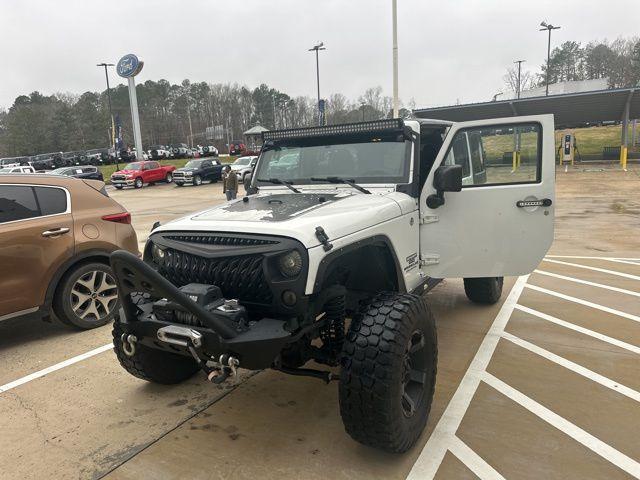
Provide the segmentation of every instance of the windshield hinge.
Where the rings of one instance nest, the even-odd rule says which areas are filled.
[[[438,222],[439,218],[437,215],[425,215],[420,217],[420,223],[421,225],[426,224],[437,222]]]
[[[425,253],[427,254],[422,254],[420,257],[420,266],[432,265],[440,263],[439,262],[440,256],[437,254],[429,253]]]

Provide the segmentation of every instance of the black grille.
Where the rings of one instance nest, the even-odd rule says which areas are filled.
[[[212,258],[206,258],[182,252],[170,248],[165,250],[165,255],[159,267],[159,272],[175,285],[179,287],[191,283],[200,283],[216,285],[220,288],[225,298],[236,298],[250,302],[264,304],[272,304],[272,294],[265,280],[262,266],[263,258],[261,254],[235,256]]]
[[[166,235],[164,238],[176,241],[191,243],[230,246],[246,246],[269,245],[278,243],[279,242],[262,239],[229,237],[212,235]]]

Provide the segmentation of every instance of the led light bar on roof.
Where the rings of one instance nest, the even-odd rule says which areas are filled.
[[[263,141],[288,139],[293,138],[301,138],[336,135],[346,135],[356,133],[376,132],[387,131],[402,129],[404,125],[402,119],[384,119],[379,120],[347,124],[288,129],[262,132]]]

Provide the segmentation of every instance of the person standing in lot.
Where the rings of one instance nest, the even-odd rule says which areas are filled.
[[[238,188],[238,179],[237,175],[228,164],[225,168],[225,174],[223,180],[223,191],[226,195],[227,201],[234,199],[236,199]]]

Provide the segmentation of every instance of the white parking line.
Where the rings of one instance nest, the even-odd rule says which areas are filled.
[[[632,389],[571,361],[566,359],[551,352],[525,340],[504,331],[503,337],[507,340],[527,350],[563,367],[616,392],[640,403],[640,393]]]
[[[546,258],[542,261],[558,264],[596,271],[626,278],[634,280],[640,280],[640,276],[629,274],[622,272],[606,269],[590,266],[575,263],[556,260],[546,259]]]
[[[638,322],[640,322],[640,317],[629,313],[624,312],[608,307],[575,297],[557,292],[541,287],[534,285],[528,284],[524,287],[537,291],[583,305],[596,309]]]
[[[638,260],[623,259],[617,258],[608,259],[608,261],[624,264],[626,264],[640,266],[640,261]]]
[[[505,478],[500,474],[460,439],[456,435],[451,439],[451,444],[449,450],[477,476],[482,480],[505,480]]]
[[[532,413],[594,452],[634,477],[640,478],[640,463],[637,462],[574,424],[561,417],[547,408],[485,371],[481,379],[499,392],[512,400]]]
[[[447,407],[407,477],[408,480],[417,480],[432,479],[440,466],[446,452],[450,448],[458,428],[480,383],[483,374],[495,350],[501,336],[528,278],[528,274],[518,278],[491,326]]]
[[[625,342],[589,329],[574,324],[531,308],[518,304],[514,308],[532,315],[558,325],[592,337],[602,341],[637,354],[640,354],[640,347]]]
[[[589,281],[576,278],[536,269],[534,272],[538,274],[552,277],[572,282],[586,285],[609,290],[629,295],[640,297],[640,292],[637,292],[624,289],[607,285]]]
[[[566,255],[546,255],[545,259],[546,258],[558,258],[581,259],[585,259],[602,260],[615,262],[617,261],[622,263],[627,261],[633,264],[637,264],[634,262],[640,262],[640,258],[611,257],[586,256]]]
[[[1,386],[0,387],[0,393],[5,392],[56,371],[79,362],[86,359],[109,350],[113,348],[113,344],[110,343],[97,348],[77,356],[71,358],[26,376]]]

